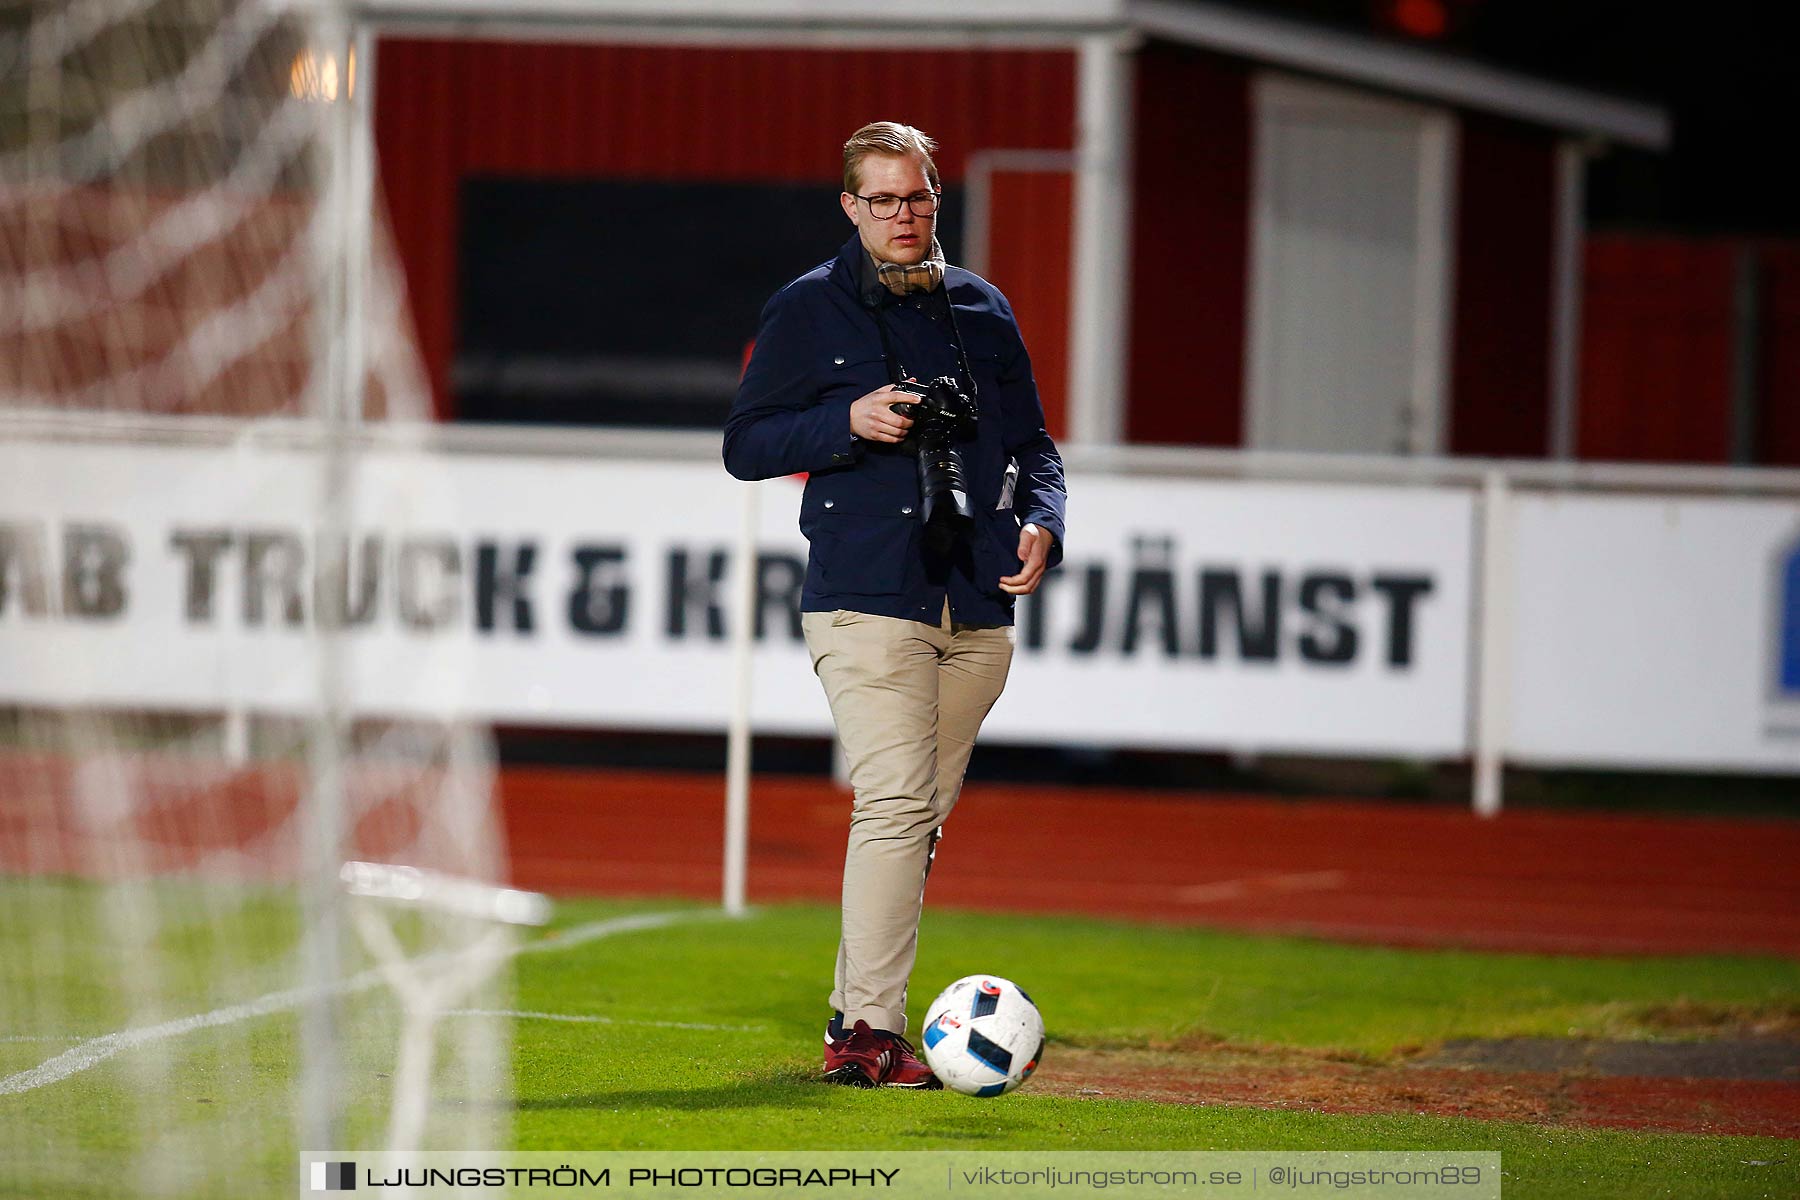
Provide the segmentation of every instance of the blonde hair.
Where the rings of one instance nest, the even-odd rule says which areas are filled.
[[[914,127],[890,121],[876,121],[859,128],[844,145],[843,160],[843,176],[844,190],[852,195],[861,192],[860,167],[863,159],[871,154],[915,157],[921,161],[932,188],[939,187],[939,175],[931,153],[939,146],[931,137]]]

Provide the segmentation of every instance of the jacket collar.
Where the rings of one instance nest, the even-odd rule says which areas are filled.
[[[832,279],[864,307],[872,308],[897,299],[878,279],[872,258],[864,247],[858,234],[853,233],[840,251],[831,273]]]

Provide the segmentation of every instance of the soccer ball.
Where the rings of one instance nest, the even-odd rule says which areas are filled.
[[[927,1011],[921,1039],[927,1064],[947,1088],[972,1096],[997,1096],[1016,1089],[1030,1077],[1041,1059],[1045,1040],[1043,1019],[1029,996],[1018,985],[997,976],[975,975],[958,980],[941,993]]]

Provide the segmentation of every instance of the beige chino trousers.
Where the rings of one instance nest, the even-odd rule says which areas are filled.
[[[863,1019],[873,1028],[905,1033],[907,983],[914,963],[925,880],[938,833],[956,802],[979,728],[1004,687],[1014,648],[1013,628],[952,624],[947,602],[939,625],[843,610],[802,614],[803,631],[815,671],[824,687],[848,766],[854,795],[842,893],[842,929],[830,1005],[843,1013],[846,1028]]]

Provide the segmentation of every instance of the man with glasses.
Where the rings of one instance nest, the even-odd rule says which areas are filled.
[[[801,603],[806,644],[830,705],[854,791],[842,897],[842,927],[823,1054],[825,1079],[854,1086],[941,1087],[905,1039],[907,982],[913,965],[924,887],[942,827],[956,801],[977,731],[1004,686],[1013,650],[1013,598],[1030,594],[1061,557],[1066,499],[1061,459],[1047,432],[1026,349],[1006,298],[986,280],[946,262],[934,234],[942,193],[930,138],[911,126],[879,121],[857,131],[845,145],[842,208],[856,231],[834,259],[795,279],[770,299],[724,433],[724,464],[740,480],[809,473],[799,519],[811,548]],[[949,376],[978,409],[975,434],[960,436],[966,492],[974,517],[951,542],[925,536],[915,421],[893,405],[918,399],[895,385]]]

